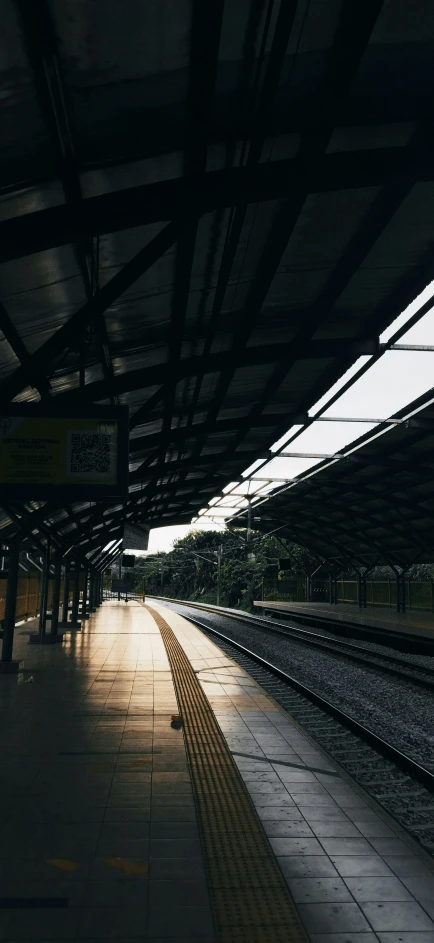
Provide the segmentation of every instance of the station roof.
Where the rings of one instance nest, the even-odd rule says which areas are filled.
[[[434,512],[434,395],[432,390],[396,415],[393,424],[380,424],[374,435],[367,433],[355,440],[345,454],[320,463],[305,478],[292,483],[252,507],[254,529],[274,533],[311,549],[319,559],[345,569],[354,565],[360,569],[386,563],[405,569],[417,562],[431,562],[434,555],[434,535],[432,523]],[[247,513],[242,511],[233,522],[245,527]]]
[[[3,114],[0,126],[0,404],[53,397],[60,403],[99,402],[130,406],[130,489],[128,503],[107,508],[86,505],[5,507],[0,535],[6,539],[23,520],[40,533],[55,532],[62,544],[95,553],[122,530],[123,521],[149,527],[184,523],[297,421],[360,355],[376,353],[380,334],[433,277],[434,168],[431,114],[434,77],[434,6],[425,0],[366,0],[361,5],[343,0],[162,0],[148,4],[133,0],[1,0],[0,75]]]

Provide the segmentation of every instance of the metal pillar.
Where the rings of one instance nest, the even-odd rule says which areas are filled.
[[[406,612],[406,570],[402,570],[401,573],[394,569],[396,581],[396,606],[397,612]]]
[[[50,542],[48,538],[46,547],[46,551],[43,569],[43,578],[41,596],[39,626],[39,633],[29,636],[29,644],[34,645],[47,645],[62,641],[62,636],[58,634],[58,616],[60,600],[61,558],[57,552],[54,563],[54,574],[52,598],[51,625],[51,631],[48,635],[46,632],[47,608],[49,581],[50,575]]]
[[[401,590],[402,584],[401,579],[401,575],[398,570],[394,567],[392,567],[395,575],[396,593],[396,611],[399,612],[401,611],[401,597],[402,595]]]
[[[82,603],[81,612],[81,618],[84,620],[89,618],[87,611],[87,605],[88,583],[88,570],[85,566],[84,573],[84,582]]]
[[[19,556],[22,537],[19,533],[9,544],[8,567],[8,575],[6,592],[5,615],[3,622],[3,634],[2,655],[0,663],[0,673],[11,673],[19,671],[23,667],[23,662],[13,661],[12,657],[13,651],[14,632],[16,612],[16,607],[19,567]]]
[[[49,538],[47,540],[42,573],[42,581],[40,605],[39,624],[39,635],[41,640],[45,634],[47,614],[48,588],[49,588],[50,552],[51,548]]]
[[[223,550],[223,546],[221,544],[217,553],[217,564],[218,568],[217,575],[217,606],[221,605],[220,604],[220,592],[221,570],[221,563]]]
[[[62,613],[62,619],[58,626],[62,627],[66,627],[68,624],[69,596],[70,576],[67,562],[65,563],[64,570],[64,586],[63,590]]]
[[[101,576],[100,571],[94,570],[94,587],[93,602],[93,606],[97,609],[100,604],[100,578]]]
[[[359,608],[366,608],[367,602],[367,588],[366,573],[361,573],[359,570],[358,577],[359,589],[358,598],[358,602]]]
[[[61,574],[62,562],[60,554],[56,553],[54,564],[54,577],[53,584],[52,603],[51,626],[51,636],[58,636],[59,616],[60,594]]]
[[[69,624],[69,628],[77,629],[81,629],[81,624],[78,620],[79,600],[79,587],[80,567],[76,566],[75,572],[69,574],[73,577],[73,596],[72,603],[71,620]]]
[[[250,548],[251,546],[252,520],[252,511],[251,500],[248,496],[248,508],[247,517],[248,515],[246,539],[247,555],[249,559]]]
[[[89,578],[89,612],[96,612],[95,597],[95,592],[96,588],[95,584],[96,576],[95,571],[91,570]]]

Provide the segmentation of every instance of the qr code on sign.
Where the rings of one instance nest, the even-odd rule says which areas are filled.
[[[69,473],[75,475],[90,475],[98,477],[105,477],[111,474],[113,459],[112,439],[111,435],[91,432],[69,432],[68,467]]]

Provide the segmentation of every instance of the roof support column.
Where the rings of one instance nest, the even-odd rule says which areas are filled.
[[[8,566],[8,573],[6,595],[6,600],[5,617],[3,623],[3,635],[2,654],[0,664],[0,673],[15,673],[21,670],[23,666],[23,661],[12,660],[16,609],[19,566],[19,556],[22,539],[22,534],[18,533],[9,543]]]
[[[42,581],[40,607],[39,622],[39,633],[41,638],[45,635],[47,612],[49,581],[50,557],[51,546],[48,538],[45,551],[42,575]]]
[[[367,604],[367,590],[366,579],[369,574],[375,569],[376,563],[370,567],[360,569],[354,568],[357,573],[358,579],[358,604],[359,608],[366,608]]]
[[[89,618],[89,615],[87,611],[87,603],[88,589],[89,577],[88,568],[86,565],[84,568],[84,581],[81,612],[81,617],[83,621]]]
[[[62,559],[60,553],[57,552],[54,560],[54,573],[52,597],[51,618],[51,626],[50,637],[57,637],[60,641],[61,637],[58,633],[59,623],[59,611],[60,599],[61,581]]]
[[[92,613],[96,611],[96,602],[95,598],[96,594],[96,572],[92,569],[89,576],[89,612]]]
[[[70,629],[81,630],[81,622],[78,621],[79,600],[80,586],[79,587],[80,579],[80,565],[78,561],[76,561],[74,571],[70,572],[70,579],[72,576],[73,582],[73,596],[72,603],[71,620],[68,626]]]
[[[67,560],[64,565],[64,582],[63,589],[62,612],[62,619],[59,623],[59,627],[64,628],[68,627],[69,596],[70,582],[70,576],[68,564]]]
[[[58,634],[58,613],[60,598],[60,568],[61,560],[60,556],[57,552],[54,563],[54,574],[52,594],[51,631],[48,635],[46,629],[49,589],[51,553],[51,542],[48,536],[45,551],[42,578],[39,623],[39,632],[29,636],[29,644],[36,645],[54,644],[62,641],[62,636]],[[55,630],[53,633],[53,615],[54,611],[53,606],[57,604],[57,612],[54,616],[54,626]]]

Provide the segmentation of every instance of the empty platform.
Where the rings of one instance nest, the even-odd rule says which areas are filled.
[[[434,613],[422,611],[409,611],[399,613],[389,609],[385,610],[370,606],[360,609],[354,605],[342,604],[290,602],[270,601],[264,601],[256,600],[254,606],[271,612],[275,611],[302,619],[303,617],[320,621],[342,622],[350,625],[381,629],[383,631],[422,637],[434,640]]]
[[[434,880],[431,859],[392,821],[361,793],[251,678],[192,624],[160,603],[108,602],[92,615],[81,634],[67,636],[61,646],[29,647],[25,627],[18,627],[14,655],[26,661],[23,675],[0,677],[1,728],[0,937],[2,941],[141,940],[213,943],[220,941],[311,941],[315,943],[434,943]]]

